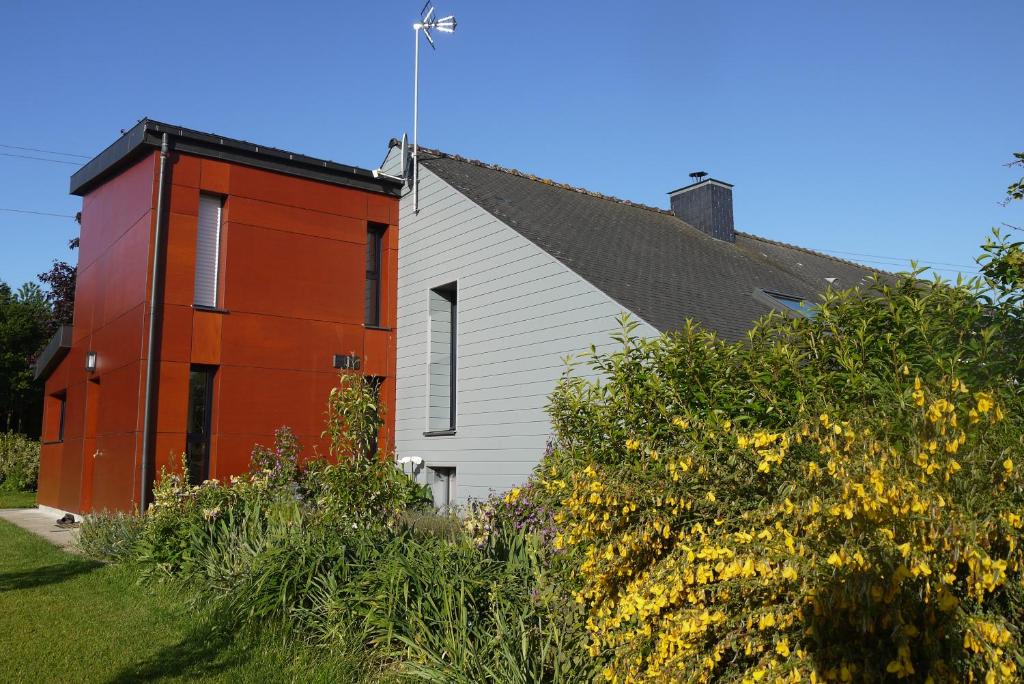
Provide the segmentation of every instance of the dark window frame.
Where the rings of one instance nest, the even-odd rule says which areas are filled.
[[[225,224],[224,218],[227,205],[228,195],[204,190],[199,190],[200,204],[204,196],[219,201],[219,208],[217,232],[217,253],[215,279],[213,284],[214,292],[214,301],[212,305],[195,301],[195,288],[193,288],[193,297],[192,306],[197,309],[206,311],[223,312],[223,291],[225,256],[224,252]],[[196,251],[198,252],[199,221],[200,217],[197,212],[196,239]],[[193,272],[193,279],[194,284],[198,273]]]
[[[364,326],[376,328],[381,327],[381,288],[384,240],[388,226],[384,224],[369,222],[367,226],[367,240],[364,298]]]
[[[817,315],[817,306],[812,302],[802,297],[763,289],[755,289],[754,298],[786,315],[794,315],[812,318]]]
[[[42,438],[43,443],[55,444],[64,442],[65,438],[66,417],[67,395],[67,390],[62,390],[49,395],[48,399],[52,400],[49,406],[54,408],[46,408],[47,412],[54,410],[58,411],[57,427],[56,436],[51,437],[52,433],[44,434]],[[53,407],[53,402],[57,402],[57,406]]]
[[[184,474],[191,484],[199,484],[210,477],[211,435],[214,387],[217,366],[195,364],[190,367],[186,431],[186,457],[188,472]],[[197,399],[193,382],[194,376],[200,374],[205,376],[205,390],[203,398],[204,403],[201,430],[194,430],[195,406]],[[199,464],[198,472],[193,469],[194,463],[193,449],[195,445],[203,446],[202,460]]]
[[[444,496],[445,502],[440,503],[435,499],[434,504],[437,509],[442,512],[447,512],[451,510],[453,506],[453,502],[457,494],[458,481],[457,476],[457,468],[453,465],[432,465],[428,467],[431,472],[431,476],[432,484],[430,485],[432,498],[434,498],[435,491],[434,487],[439,481],[444,480]]]
[[[439,287],[431,288],[431,292],[435,292],[448,299],[450,306],[449,392],[449,426],[445,429],[424,431],[424,436],[447,436],[456,434],[457,424],[457,343],[458,321],[458,289],[457,281]]]
[[[59,420],[57,440],[59,442],[64,442],[65,436],[66,414],[67,396],[65,392],[56,396],[59,402]]]

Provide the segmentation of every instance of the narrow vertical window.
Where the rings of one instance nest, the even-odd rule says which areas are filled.
[[[221,229],[223,198],[205,193],[200,195],[195,266],[195,278],[194,305],[213,308],[218,306]]]
[[[66,405],[66,393],[62,393],[56,397],[59,403],[58,409],[59,411],[59,421],[58,426],[57,441],[62,442],[64,441],[65,429]]]
[[[43,437],[43,440],[47,442],[64,442],[66,407],[66,392],[62,391],[51,395],[46,398],[46,419]]]
[[[439,288],[432,289],[429,296],[430,346],[428,366],[429,386],[428,425],[427,434],[450,434],[456,429],[456,379],[457,357],[457,285],[453,283]]]
[[[456,496],[456,469],[452,467],[431,467],[428,469],[429,475],[429,483],[435,507],[442,512],[448,512],[450,507],[454,504]]]
[[[366,267],[365,294],[364,298],[365,310],[365,322],[366,326],[380,327],[380,303],[382,252],[383,238],[387,226],[381,224],[369,223],[367,233]]]
[[[186,454],[189,482],[194,485],[209,479],[210,470],[211,418],[213,402],[213,379],[216,367],[204,366],[191,366],[188,402]]]

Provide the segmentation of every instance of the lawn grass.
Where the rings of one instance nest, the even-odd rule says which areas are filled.
[[[43,540],[0,519],[0,655],[0,682],[140,682],[221,681],[225,682],[354,681],[366,675],[358,670],[359,654],[326,656],[267,635],[261,637],[241,636],[217,627],[215,622],[187,609],[168,587],[151,589],[138,583],[136,573],[130,566],[106,565],[63,552]]]
[[[9,508],[30,508],[36,506],[36,492],[14,491],[4,490],[0,489],[0,509]]]

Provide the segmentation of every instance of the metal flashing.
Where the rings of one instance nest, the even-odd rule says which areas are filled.
[[[34,367],[34,379],[47,378],[68,353],[72,345],[72,326],[65,325],[58,328],[44,349],[37,358]]]
[[[370,170],[216,135],[144,118],[70,177],[70,194],[84,195],[128,164],[145,154],[160,149],[162,133],[169,133],[174,151],[253,167],[310,179],[395,196],[401,195],[401,183],[384,177],[375,178]]]
[[[734,187],[734,185],[726,182],[711,178],[706,178],[699,182],[688,185],[666,193],[671,196],[675,194],[692,190],[704,185],[714,185],[725,188],[730,189]]]

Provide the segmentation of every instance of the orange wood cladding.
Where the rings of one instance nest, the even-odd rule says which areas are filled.
[[[328,393],[337,380],[332,354],[357,354],[364,374],[383,377],[382,395],[387,419],[384,438],[389,445],[393,441],[398,200],[392,196],[172,151],[169,162],[164,283],[155,410],[155,475],[164,467],[177,467],[185,447],[190,364],[216,365],[211,426],[210,478],[222,479],[246,471],[254,444],[271,444],[275,428],[287,425],[300,437],[306,458],[326,453],[320,438]],[[73,512],[136,509],[139,500],[151,258],[156,217],[159,153],[151,152],[84,195],[72,349],[47,379],[38,503]],[[219,290],[220,311],[193,309],[199,193],[223,195]],[[367,222],[388,224],[382,252],[381,330],[363,327]],[[97,353],[97,371],[87,374],[84,359],[89,351]],[[61,398],[65,399],[63,441],[59,440]]]

